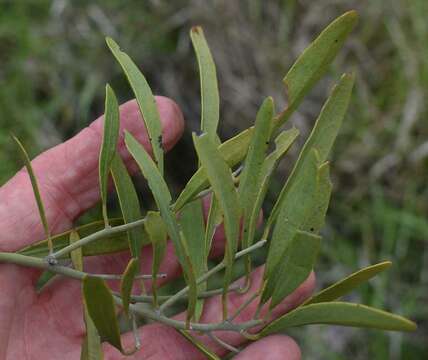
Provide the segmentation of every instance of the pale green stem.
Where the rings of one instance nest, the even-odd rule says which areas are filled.
[[[73,251],[92,242],[101,238],[109,236],[118,233],[124,232],[133,228],[143,225],[146,220],[145,218],[133,222],[117,226],[106,228],[103,229],[85,237],[57,251],[53,253],[47,257],[47,262],[51,263],[61,257],[68,254]]]
[[[208,335],[212,340],[224,348],[234,353],[238,353],[240,352],[239,349],[238,349],[222,340],[212,333],[210,332],[209,331]]]
[[[131,302],[136,303],[153,303],[153,296],[151,295],[131,295]],[[224,291],[221,287],[220,289],[215,289],[202,292],[197,295],[198,299],[204,299],[212,297],[220,294]],[[160,302],[165,301],[171,298],[174,295],[158,295],[157,297]],[[239,289],[239,286],[231,286],[228,291],[235,291]],[[113,292],[114,295],[119,297],[122,295],[118,292]],[[179,299],[183,299],[186,297],[184,296]]]
[[[162,304],[159,309],[161,313],[165,311],[165,309],[173,304],[182,297],[190,290],[188,286],[178,292]],[[211,276],[216,273],[224,269],[226,266],[224,262],[222,262],[217,265],[208,271],[196,280],[196,284],[199,284],[207,280]],[[263,239],[249,247],[240,251],[235,254],[235,260],[265,245],[267,241]]]
[[[250,329],[263,323],[263,320],[252,320],[238,324],[228,323],[230,322],[212,323],[203,324],[199,323],[190,323],[190,327],[186,327],[186,322],[173,319],[161,315],[157,312],[147,308],[143,308],[135,305],[134,304],[130,304],[129,310],[134,313],[154,321],[159,322],[178,329],[187,330],[191,330],[203,332],[220,331],[233,331],[240,332],[245,330]],[[117,305],[122,306],[122,300],[114,295],[114,299]]]
[[[23,266],[37,268],[47,270],[51,272],[69,277],[74,279],[81,280],[86,276],[101,278],[105,280],[120,280],[122,277],[122,275],[110,274],[95,274],[83,272],[74,269],[66,266],[56,265],[51,265],[47,263],[45,259],[33,257],[28,256],[14,253],[10,253],[0,252],[0,262],[6,263],[10,263]],[[141,274],[137,275],[135,279],[152,279],[152,274]],[[159,274],[159,277],[165,277],[167,274]]]
[[[259,293],[255,293],[251,296],[242,304],[240,306],[233,315],[230,316],[227,321],[231,322],[232,321],[237,317],[238,317],[243,310],[252,302],[257,298],[258,294]]]

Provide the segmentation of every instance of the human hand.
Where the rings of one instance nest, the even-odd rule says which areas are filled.
[[[0,263],[0,359],[79,359],[82,340],[85,333],[82,313],[81,284],[77,280],[60,278],[37,295],[34,286],[41,271]],[[98,157],[102,134],[102,116],[70,140],[47,151],[36,158],[32,163],[37,178],[47,217],[52,233],[57,233],[70,229],[75,219],[82,213],[96,204],[99,199],[98,174]],[[23,169],[0,189],[0,251],[12,252],[45,237],[27,172]],[[162,324],[153,323],[139,328],[142,345],[141,350],[129,358],[134,359],[201,359],[201,353],[175,330]],[[300,358],[300,350],[292,339],[284,335],[273,335],[253,343],[237,355],[236,359],[294,359]],[[156,97],[162,123],[164,148],[170,150],[182,135],[184,124],[182,113],[174,102],[164,97]],[[131,101],[121,105],[121,135],[125,127],[148,149],[150,145],[136,102]],[[85,258],[85,270],[98,273],[121,273],[130,259],[128,253]],[[295,307],[311,294],[314,286],[314,275],[311,276],[273,312],[275,317]],[[158,280],[160,284],[170,281],[180,275],[180,268],[172,244],[168,243],[166,255],[159,270],[168,277]],[[229,314],[233,312],[259,288],[263,269],[259,268],[253,272],[251,289],[245,294],[230,293]],[[215,297],[205,301],[201,322],[216,322],[221,320],[222,315],[221,298]],[[238,346],[246,340],[238,333],[216,332],[217,336],[232,345]],[[224,236],[221,228],[215,235],[211,256],[218,256],[224,252]],[[141,271],[149,274],[151,265],[151,247],[145,247],[142,251]],[[127,151],[121,137],[119,151],[131,172],[136,172],[136,167]],[[253,301],[238,317],[237,321],[248,321],[255,312],[257,301]],[[104,344],[105,359],[121,359],[125,357],[110,345]],[[207,337],[198,337],[218,354],[223,355],[226,351]],[[133,334],[123,334],[123,341],[127,349],[133,346]],[[177,318],[185,318],[181,313]]]

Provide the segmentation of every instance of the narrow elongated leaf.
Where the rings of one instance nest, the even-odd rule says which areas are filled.
[[[154,163],[141,144],[129,133],[125,131],[125,143],[129,151],[137,163],[147,181],[159,210],[167,228],[168,234],[174,245],[178,259],[183,269],[185,278],[190,289],[189,294],[196,293],[196,280],[193,270],[189,264],[189,255],[187,252],[185,241],[180,233],[179,227],[174,214],[171,209],[171,202],[172,198],[167,185],[161,174]],[[191,303],[191,299],[189,297],[189,307]]]
[[[270,97],[265,99],[260,108],[257,115],[252,139],[250,143],[247,155],[245,159],[243,171],[240,176],[240,181],[238,190],[239,200],[242,208],[243,222],[242,248],[248,247],[251,242],[249,236],[250,219],[255,206],[262,173],[262,169],[269,143],[271,124],[274,108],[273,100]]]
[[[101,344],[101,341],[96,328],[93,322],[88,313],[86,307],[84,310],[84,316],[86,331],[85,338],[84,336],[81,352],[81,360],[103,360],[103,352]]]
[[[299,307],[274,321],[261,331],[260,336],[266,336],[274,333],[283,331],[287,328],[311,324],[328,324],[379,329],[383,330],[398,331],[414,331],[416,328],[416,324],[400,316],[363,305],[343,302],[329,302],[327,303],[318,303]]]
[[[129,305],[132,291],[135,278],[139,271],[140,266],[138,258],[132,258],[129,262],[122,277],[121,282],[121,293],[123,308],[126,315],[129,316]]]
[[[273,308],[281,302],[284,298],[290,294],[305,280],[306,280],[313,268],[320,248],[321,237],[307,232],[298,231],[284,253],[280,267],[274,277],[268,278],[268,287],[271,280],[274,284],[274,288],[270,307]]]
[[[205,235],[205,246],[206,252],[205,256],[208,257],[211,250],[213,238],[216,230],[219,225],[223,222],[223,215],[217,199],[214,195],[211,198],[211,202],[207,220]]]
[[[253,126],[232,138],[221,144],[218,149],[222,157],[231,168],[243,160],[247,153],[248,147],[254,130]],[[189,201],[201,191],[208,186],[208,180],[205,171],[201,168],[199,168],[188,182],[173,206],[175,212],[179,210]]]
[[[195,26],[190,30],[190,35],[197,58],[199,69],[201,93],[201,130],[209,135],[211,140],[218,145],[220,144],[217,134],[217,128],[219,120],[219,111],[220,107],[219,102],[219,94],[215,64],[201,27]]]
[[[103,341],[106,341],[119,350],[122,351],[120,333],[115,311],[115,307],[113,297],[104,280],[97,278],[86,276],[83,280],[83,291],[84,301],[88,311],[88,313],[94,324],[99,334]]]
[[[316,192],[314,193],[313,208],[309,210],[308,215],[304,223],[303,228],[304,230],[309,231],[313,233],[317,234],[324,225],[325,217],[328,207],[332,190],[332,184],[330,180],[329,164],[330,163],[326,162],[318,168],[317,175],[317,183]]]
[[[158,274],[161,262],[164,257],[166,249],[167,241],[167,231],[164,223],[159,213],[160,212],[149,211],[146,216],[145,229],[149,237],[153,249],[152,272],[152,292],[154,300],[154,305],[157,309],[158,306],[157,291],[157,274]]]
[[[101,345],[101,341],[96,328],[94,324],[87,311],[86,305],[84,302],[84,319],[86,331],[83,342],[82,346],[81,355],[81,360],[103,360],[103,354]],[[72,263],[74,268],[79,271],[83,271],[83,257],[81,248],[71,251],[71,257]],[[75,231],[70,232],[70,243],[73,243],[79,240],[79,234]]]
[[[138,196],[130,176],[119,154],[116,153],[111,164],[111,172],[119,200],[121,210],[123,217],[125,223],[129,223],[142,218]],[[143,244],[147,244],[149,241],[143,228],[135,228],[127,231],[127,235],[132,256],[135,258],[140,258],[141,250]]]
[[[276,203],[268,219],[267,225],[268,229],[276,219],[285,198],[295,182],[299,181],[301,172],[304,167],[307,160],[311,153],[312,149],[316,148],[319,154],[320,164],[325,162],[332,147],[345,115],[349,102],[354,82],[354,75],[344,74],[338,85],[334,87],[332,93],[324,105],[311,133],[305,144],[293,169],[285,185],[282,190]]]
[[[117,99],[112,88],[107,83],[106,90],[104,123],[103,136],[99,160],[99,180],[103,214],[105,225],[108,226],[107,203],[108,182],[111,163],[116,152],[117,145],[119,134],[119,108]]]
[[[150,141],[152,148],[155,161],[161,174],[163,174],[163,165],[162,132],[162,128],[159,114],[156,102],[151,90],[145,78],[138,68],[128,55],[120,50],[120,48],[116,42],[112,39],[107,37],[106,42],[111,51],[121,66],[133,90],[148,132]]]
[[[49,252],[53,252],[53,246],[50,232],[49,227],[47,220],[43,203],[40,194],[38,183],[33,170],[29,156],[24,147],[17,137],[12,136],[14,140],[17,144],[20,149],[22,157],[29,176],[35,198],[39,212],[40,217],[44,230],[45,234],[47,238],[47,242],[49,250]]]
[[[294,128],[280,133],[275,140],[276,147],[274,151],[265,158],[261,171],[259,190],[256,198],[254,207],[251,215],[248,233],[249,245],[253,243],[254,236],[262,205],[266,195],[272,176],[280,161],[288,151],[299,135],[298,129]]]
[[[116,233],[100,239],[83,246],[82,248],[84,256],[91,256],[115,253],[129,249],[129,240],[126,231],[120,233]],[[71,231],[77,231],[82,238],[92,234],[104,228],[104,220],[98,220],[75,228],[72,230],[52,236],[54,251],[60,250],[69,244],[69,238]],[[25,247],[18,251],[19,254],[37,257],[44,257],[48,255],[48,249],[47,240],[43,240]],[[111,226],[123,225],[123,220],[119,218],[114,218],[109,220]],[[142,237],[143,246],[150,243],[149,238]],[[141,226],[136,227],[141,233],[142,223]],[[65,255],[64,258],[69,258],[69,255]]]
[[[220,357],[219,357],[213,352],[204,344],[193,336],[191,334],[189,331],[183,330],[178,329],[177,331],[179,332],[190,342],[204,355],[206,359],[211,360],[220,360]]]
[[[180,225],[189,248],[189,258],[192,264],[192,266],[196,278],[198,278],[206,272],[207,268],[207,261],[205,237],[205,227],[203,213],[203,209],[201,199],[196,199],[183,207],[180,213]],[[195,306],[195,322],[199,321],[203,308],[203,299],[197,299]],[[197,294],[207,289],[207,282],[203,282],[197,286]]]
[[[72,262],[74,268],[79,271],[83,271],[83,255],[82,248],[80,247],[71,252],[70,255]],[[79,235],[76,231],[72,231],[70,234],[70,244],[76,242],[80,239]]]
[[[268,281],[268,286],[265,287],[262,298],[263,302],[267,300],[272,294],[274,287],[272,282],[278,269],[278,266],[290,243],[298,230],[301,230],[308,213],[313,206],[314,196],[316,189],[318,162],[319,162],[317,152],[313,148],[299,175],[299,179],[293,183],[285,198],[282,199],[279,216],[274,229],[269,248],[264,276],[264,279]]]
[[[225,260],[226,266],[224,280],[223,305],[224,305],[223,312],[224,317],[227,317],[226,301],[228,288],[231,281],[234,258],[238,246],[239,232],[240,208],[239,201],[232,177],[231,171],[227,164],[215,146],[210,140],[208,136],[204,134],[198,137],[193,133],[193,139],[198,156],[203,168],[206,173],[224,215],[224,221],[226,240]]]
[[[306,305],[316,303],[326,302],[333,301],[349,293],[358,286],[367,281],[381,272],[387,269],[391,266],[391,262],[386,261],[365,268],[358,271],[354,273],[332,285],[321,291],[317,294],[308,299],[304,304]]]
[[[290,69],[283,80],[286,87],[288,99],[288,107],[277,117],[276,128],[280,127],[290,116],[299,105],[304,97],[324,74],[328,71],[330,65],[343,45],[349,34],[356,25],[358,18],[358,14],[354,11],[349,11],[336,19],[326,28],[320,34],[305,50],[299,57]]]

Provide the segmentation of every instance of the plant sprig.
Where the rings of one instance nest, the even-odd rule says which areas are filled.
[[[403,317],[363,305],[337,301],[341,297],[390,266],[390,262],[383,262],[360,270],[314,295],[292,311],[269,323],[269,316],[261,316],[262,305],[270,301],[270,311],[305,281],[314,267],[322,241],[319,233],[328,207],[332,188],[328,158],[347,110],[354,82],[354,74],[344,74],[334,88],[323,107],[315,125],[260,232],[255,231],[260,211],[276,167],[299,135],[298,129],[282,129],[305,96],[325,73],[356,23],[358,14],[353,11],[344,14],[330,24],[299,57],[283,79],[287,92],[288,106],[276,115],[272,99],[268,97],[262,104],[252,127],[222,143],[217,133],[219,118],[219,96],[215,64],[201,27],[192,28],[190,35],[197,56],[201,82],[201,135],[192,135],[199,162],[198,169],[175,200],[171,194],[164,176],[161,122],[154,98],[147,81],[128,55],[111,39],[107,38],[107,44],[124,71],[136,98],[147,128],[153,156],[129,133],[125,131],[125,144],[147,181],[157,206],[143,215],[133,182],[117,150],[120,127],[119,107],[112,88],[107,86],[103,140],[100,152],[99,175],[103,220],[81,226],[59,235],[51,236],[35,176],[29,159],[22,145],[16,140],[22,151],[47,239],[26,247],[15,253],[0,253],[0,261],[43,269],[50,272],[82,281],[87,334],[82,345],[82,358],[102,358],[100,341],[106,341],[126,355],[138,351],[140,344],[136,323],[138,317],[160,322],[175,328],[209,358],[218,357],[192,336],[190,329],[203,333],[231,352],[240,351],[216,336],[213,332],[221,330],[239,332],[251,341],[296,326],[321,323],[399,331],[413,331],[417,325]],[[231,291],[248,291],[249,287],[240,288],[234,284],[234,263],[242,256],[245,261],[247,281],[251,271],[251,254],[268,243],[268,248],[262,286],[232,314],[227,313],[228,296]],[[173,243],[186,285],[174,294],[162,295],[157,292],[160,265],[165,255],[167,236]],[[123,274],[94,274],[83,271],[83,257],[117,252],[127,250],[133,255]],[[224,222],[226,242],[224,259],[213,267],[208,268],[208,258],[215,229]],[[223,302],[223,320],[217,323],[200,323],[204,305],[203,299],[221,294]],[[117,307],[122,308],[134,333],[135,345],[130,351],[123,348],[116,315]],[[122,219],[108,219],[107,190],[111,174],[122,212]],[[153,249],[152,274],[139,274],[141,247],[150,243]],[[165,315],[178,301],[187,303],[187,315],[184,322]],[[255,301],[259,303],[254,319],[246,322],[236,322],[236,317]],[[135,280],[149,277],[152,281],[151,293],[134,294]],[[209,290],[207,280],[220,272],[224,272],[222,288]],[[211,193],[211,203],[207,221],[203,220],[201,196]],[[121,293],[113,292],[105,282],[109,279],[121,279]],[[72,267],[60,265],[61,260],[72,259]],[[251,333],[256,326],[263,329],[255,334]],[[275,143],[275,148],[270,152],[270,143]]]

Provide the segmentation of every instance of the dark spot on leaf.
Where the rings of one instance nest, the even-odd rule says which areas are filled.
[[[335,39],[335,43],[339,42],[338,41],[338,39]]]
[[[159,147],[163,150],[163,140],[162,135],[159,135],[158,139],[158,143]]]
[[[314,230],[313,226],[311,229],[310,227],[310,231],[313,232]]]

